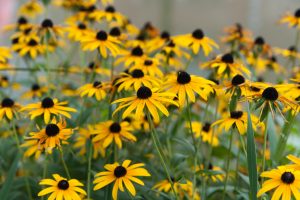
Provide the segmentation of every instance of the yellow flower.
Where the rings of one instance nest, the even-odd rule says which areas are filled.
[[[228,43],[234,45],[235,45],[235,41],[236,42],[243,44],[246,44],[250,42],[251,42],[251,33],[250,31],[245,29],[241,24],[237,23],[236,24],[225,29],[225,31],[227,34],[227,36],[222,38],[222,42]]]
[[[106,92],[105,89],[106,89],[108,85],[104,83],[98,82],[100,81],[96,81],[93,83],[86,84],[78,88],[78,93],[79,91],[81,97],[88,95],[88,97],[90,97],[95,96],[98,101],[104,100],[106,96]]]
[[[50,119],[51,114],[55,115],[59,115],[60,114],[68,118],[71,118],[71,115],[67,112],[76,112],[76,109],[68,107],[66,107],[67,101],[59,102],[58,103],[58,99],[53,99],[49,97],[47,97],[42,100],[42,101],[37,103],[33,103],[23,107],[21,110],[22,111],[27,110],[31,110],[29,113],[30,116],[31,114],[31,120],[32,120],[38,116],[43,115],[44,115],[44,119],[45,123],[47,123],[51,120]]]
[[[127,107],[124,111],[122,115],[123,119],[130,115],[133,111],[134,110],[136,109],[135,116],[138,120],[139,119],[144,115],[144,108],[146,107],[147,109],[150,113],[154,120],[155,121],[159,121],[159,116],[157,110],[158,108],[164,115],[169,116],[169,113],[165,106],[161,103],[169,103],[178,106],[176,102],[172,100],[176,95],[174,93],[168,92],[158,92],[158,89],[154,89],[152,90],[145,86],[141,86],[137,91],[136,95],[131,97],[124,98],[116,100],[111,103],[120,103],[116,110],[114,111],[113,115],[117,112],[126,107]]]
[[[51,19],[47,18],[41,22],[40,26],[38,26],[36,27],[37,31],[37,33],[40,37],[45,38],[47,39],[42,41],[45,41],[47,44],[48,42],[48,37],[56,39],[63,36],[65,31],[64,28],[58,25],[55,25]]]
[[[51,193],[51,194],[48,198],[49,200],[52,199],[63,200],[61,199],[76,200],[83,199],[79,196],[78,192],[79,193],[83,195],[86,195],[86,193],[81,187],[84,185],[76,179],[72,179],[68,180],[64,178],[57,174],[53,174],[54,180],[52,179],[42,179],[39,184],[41,185],[45,185],[49,186],[38,193],[38,196],[43,196]]]
[[[45,49],[46,49],[45,45],[41,44],[40,42],[40,38],[32,34],[31,39],[30,39],[26,42],[21,42],[21,41],[15,44],[13,44],[12,49],[17,52],[18,52],[20,56],[23,56],[28,55],[33,59],[35,59],[38,55],[43,54],[45,53]]]
[[[184,106],[186,102],[186,97],[188,97],[191,102],[195,102],[196,101],[194,92],[195,93],[196,92],[200,97],[206,101],[210,93],[213,93],[213,89],[212,86],[216,84],[215,83],[204,78],[198,76],[192,75],[184,71],[179,71],[178,70],[177,75],[173,74],[168,76],[166,79],[165,83],[163,84],[165,89],[166,89],[170,92],[174,93],[178,95],[179,104],[180,106]]]
[[[130,166],[131,161],[129,160],[125,160],[121,165],[118,163],[111,164],[107,164],[103,167],[109,171],[100,172],[96,174],[96,177],[93,183],[95,184],[94,189],[94,190],[98,190],[104,187],[113,182],[115,182],[113,187],[112,194],[114,200],[117,200],[118,195],[118,191],[119,189],[124,192],[124,185],[130,193],[130,194],[134,196],[136,195],[136,191],[134,186],[132,182],[136,183],[140,185],[144,185],[143,180],[142,182],[139,178],[135,178],[138,176],[151,176],[147,170],[143,168],[142,168],[145,164],[141,163],[134,164]]]
[[[153,77],[155,76],[162,77],[163,75],[162,71],[159,68],[160,63],[158,59],[153,58],[149,58],[144,61],[145,62],[137,63],[131,67],[130,68],[129,72],[131,72],[136,69],[142,70],[144,73],[145,74],[149,75]]]
[[[89,33],[90,35],[92,30],[88,28],[87,24],[85,23],[80,23],[76,24],[71,24],[67,27],[65,29],[68,35],[68,39],[69,38],[74,41],[80,41],[81,39],[82,38],[89,35]]]
[[[48,90],[48,88],[44,86],[42,87],[38,84],[34,84],[31,86],[31,90],[30,90],[26,92],[22,95],[22,98],[29,99],[33,99],[38,97],[38,98],[43,96]]]
[[[165,31],[161,33],[160,36],[156,37],[152,39],[148,42],[147,42],[146,46],[147,50],[149,53],[159,50],[169,42],[171,38],[170,39],[170,34],[167,32]]]
[[[19,13],[22,15],[34,18],[35,17],[38,15],[43,13],[43,9],[44,10],[42,5],[36,0],[31,0],[28,2],[23,4],[19,9]]]
[[[295,59],[298,58],[300,58],[300,53],[298,52],[296,47],[294,46],[289,47],[288,49],[274,48],[274,52],[279,55],[282,55],[283,57]]]
[[[32,157],[30,156],[34,155],[35,160],[38,160],[40,156],[45,149],[44,148],[44,147],[40,144],[38,139],[34,139],[26,138],[24,143],[20,146],[23,147],[27,148],[28,149],[24,152],[24,156],[27,157]]]
[[[288,13],[283,17],[280,19],[280,23],[284,23],[288,24],[289,27],[294,27],[299,29],[300,27],[300,9],[297,9],[294,14],[294,15],[290,13]]]
[[[144,62],[147,58],[147,57],[144,53],[143,49],[139,46],[137,46],[130,51],[122,51],[120,55],[121,55],[115,62],[114,64],[117,65],[121,64],[119,63],[124,63],[125,67],[127,67],[131,65],[132,64],[136,64]]]
[[[97,142],[102,141],[104,149],[105,148],[106,148],[114,141],[117,145],[120,150],[122,147],[122,140],[136,142],[137,140],[135,136],[131,133],[132,129],[128,122],[122,122],[120,123],[109,120],[110,121],[103,122],[96,125],[95,126],[95,130],[91,133],[96,135],[92,140],[93,142]]]
[[[8,59],[12,58],[11,50],[8,48],[3,46],[1,47],[0,48],[0,62],[4,63],[7,62]]]
[[[219,140],[217,136],[217,134],[213,134],[213,131],[211,127],[211,124],[207,122],[203,124],[199,122],[194,122],[196,121],[192,122],[192,130],[195,135],[196,139],[197,138],[201,137],[202,141],[205,142],[206,142],[213,146],[218,146],[219,144]],[[189,127],[189,123],[188,123],[186,127]]]
[[[12,120],[15,115],[16,117],[17,113],[17,112],[21,106],[13,101],[13,100],[9,98],[6,98],[2,99],[0,107],[0,120],[1,120],[5,117],[10,120]]]
[[[219,47],[213,40],[203,34],[205,33],[200,29],[197,29],[190,34],[181,35],[177,36],[174,37],[174,41],[180,45],[184,47],[192,49],[192,50],[194,54],[198,54],[200,47],[203,51],[205,56],[208,56],[213,50],[213,48],[219,48]]]
[[[125,21],[125,17],[120,13],[116,11],[115,7],[114,7],[111,5],[108,6],[104,9],[106,10],[97,10],[94,12],[90,14],[90,17],[95,19],[96,21],[101,22],[104,20],[105,21],[109,23],[114,21],[120,26],[122,26],[123,25]]]
[[[82,45],[82,49],[85,51],[90,50],[88,51],[93,51],[97,48],[100,54],[103,58],[107,58],[108,55],[107,50],[111,53],[113,57],[116,57],[120,52],[120,48],[119,50],[118,44],[120,44],[120,41],[113,37],[109,35],[104,31],[100,31],[96,33],[94,33],[94,32],[88,35],[83,37],[80,41]]]
[[[225,175],[223,171],[220,167],[212,165],[210,162],[207,169],[213,173],[211,174],[207,173],[202,173],[200,174],[206,178],[206,179],[210,179],[214,182],[216,182],[220,181],[220,182],[224,181]],[[197,165],[196,170],[196,171],[203,170],[204,170],[204,166],[202,164],[199,168]],[[213,174],[215,172],[220,172],[217,174]]]
[[[259,197],[263,194],[271,190],[275,189],[271,199],[278,200],[282,197],[283,200],[291,199],[292,194],[296,199],[300,199],[300,195],[299,191],[300,187],[299,185],[300,177],[300,171],[290,168],[286,166],[280,166],[276,168],[278,169],[271,169],[273,170],[263,172],[260,176],[263,177],[270,178],[270,179],[264,182],[261,189],[257,192],[257,197]]]

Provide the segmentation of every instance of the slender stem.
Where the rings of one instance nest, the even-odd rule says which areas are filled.
[[[262,173],[265,169],[265,155],[267,147],[268,130],[268,119],[269,115],[268,113],[265,119],[265,128],[264,137],[263,150],[262,165]],[[261,185],[263,182],[263,177],[261,180]]]
[[[65,162],[62,148],[60,148],[60,155],[63,166],[69,180],[70,178],[71,180],[71,177],[67,166]]]
[[[149,121],[151,133],[152,140],[157,151],[162,165],[169,181],[171,185],[171,188],[176,198],[177,199],[178,199],[177,194],[175,190],[173,181],[172,180],[168,169],[163,157],[163,153],[160,149],[159,144],[157,140],[156,132],[153,121],[152,119],[149,111],[147,111],[147,118]]]
[[[229,169],[231,156],[231,152],[233,139],[233,134],[234,130],[232,127],[230,134],[230,140],[228,152],[228,156],[226,164],[226,173],[224,185],[223,193],[222,197],[223,195],[222,199],[224,200],[226,196],[226,190],[228,182],[229,174]]]
[[[238,133],[238,134],[240,138],[240,140],[242,147],[243,150],[246,158],[247,158],[247,153],[245,143],[243,138],[241,134]]]
[[[90,198],[91,192],[90,188],[91,184],[91,164],[92,160],[93,144],[91,139],[89,143],[88,156],[88,167],[87,182],[87,199],[89,200]]]
[[[46,151],[45,157],[43,171],[43,179],[45,179],[47,175],[47,170],[48,162],[48,158],[47,160],[48,156],[46,155],[48,155]],[[42,200],[46,199],[45,198],[45,196],[42,196]]]

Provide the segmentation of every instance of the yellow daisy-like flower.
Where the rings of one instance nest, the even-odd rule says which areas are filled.
[[[223,31],[227,33],[227,36],[222,38],[222,42],[224,42],[233,45],[237,42],[241,44],[246,44],[252,41],[251,37],[251,33],[250,31],[245,29],[240,23],[236,23],[236,24],[227,28]]]
[[[300,187],[299,183],[300,179],[300,171],[298,171],[294,169],[287,166],[280,166],[276,168],[278,169],[271,169],[273,170],[263,172],[260,176],[263,177],[270,178],[270,179],[264,182],[261,189],[257,192],[257,197],[259,197],[263,194],[271,190],[275,189],[275,190],[272,196],[272,200],[277,200],[281,199],[286,200],[291,199],[292,195],[297,199],[300,199],[300,192],[299,194]]]
[[[139,69],[143,71],[145,73],[143,74],[147,74],[153,77],[157,76],[162,78],[163,74],[159,67],[160,63],[158,59],[152,58],[147,58],[144,62],[140,63],[137,63],[131,67],[130,68],[129,72],[131,72],[136,69]]]
[[[156,51],[160,49],[164,46],[170,41],[171,37],[169,33],[165,31],[161,33],[159,37],[154,38],[148,42],[147,43],[146,45],[147,51],[151,53],[152,52]]]
[[[47,123],[51,120],[50,119],[51,114],[55,115],[59,115],[60,114],[68,118],[71,118],[71,115],[67,112],[76,112],[76,109],[68,107],[65,106],[69,103],[67,101],[59,102],[58,103],[58,99],[53,99],[49,97],[47,97],[42,100],[42,101],[37,103],[33,103],[23,107],[21,110],[22,111],[27,110],[31,110],[29,113],[30,117],[31,115],[31,120],[32,120],[38,116],[43,115],[44,115],[44,119],[45,123]]]
[[[80,41],[82,44],[82,49],[85,51],[90,50],[88,51],[93,51],[96,49],[98,49],[101,56],[102,56],[105,58],[107,58],[108,54],[107,50],[111,53],[113,57],[116,57],[120,52],[120,48],[119,50],[118,44],[120,44],[120,41],[116,39],[116,38],[109,35],[104,31],[100,30],[102,31],[95,33],[94,32],[88,35],[83,37]]]
[[[24,157],[32,157],[30,156],[34,155],[35,160],[38,160],[43,151],[45,150],[43,146],[41,146],[38,139],[27,139],[29,140],[25,139],[27,140],[20,146],[28,149],[24,152]]]
[[[295,169],[296,170],[300,170],[300,158],[297,157],[293,155],[289,154],[287,157],[287,159],[288,159],[294,163],[290,165],[289,166]]]
[[[164,103],[169,103],[178,106],[177,101],[176,103],[173,99],[176,95],[176,94],[169,92],[159,92],[158,89],[151,89],[145,86],[141,86],[137,91],[136,95],[131,97],[124,98],[116,100],[111,103],[120,103],[116,110],[114,111],[113,115],[117,112],[124,108],[126,108],[122,115],[123,119],[130,115],[133,111],[134,110],[136,109],[135,116],[135,118],[140,119],[144,114],[144,108],[146,107],[147,109],[150,113],[154,120],[155,121],[159,121],[159,115],[157,109],[159,109],[164,115],[169,116],[169,112],[163,104]]]
[[[136,64],[144,62],[147,58],[147,57],[144,53],[143,49],[139,46],[137,46],[130,51],[123,51],[121,52],[121,56],[116,60],[114,64],[117,65],[124,63],[125,67],[128,67],[132,64]]]
[[[3,63],[7,62],[8,59],[12,58],[11,50],[9,48],[5,47],[1,46],[3,47],[0,47],[0,62],[4,62]]]
[[[96,81],[93,83],[86,84],[78,88],[78,93],[79,91],[81,97],[88,95],[86,96],[90,97],[95,96],[98,101],[100,101],[106,97],[106,93],[105,89],[109,86],[108,85],[99,81]]]
[[[50,200],[54,199],[59,200],[67,199],[70,200],[78,200],[82,199],[81,195],[86,195],[86,192],[81,188],[80,187],[84,186],[83,184],[76,179],[72,179],[68,180],[65,178],[57,174],[52,175],[54,179],[42,179],[39,184],[41,185],[45,185],[49,186],[38,193],[38,196],[43,196],[47,195],[51,193],[48,198]]]
[[[47,93],[48,89],[48,88],[44,86],[42,87],[38,84],[34,84],[31,86],[31,90],[30,90],[26,92],[22,95],[22,98],[28,99],[32,99],[41,97],[45,94]]]
[[[12,120],[15,115],[16,117],[17,112],[21,106],[13,101],[11,98],[6,98],[2,99],[0,107],[0,120],[1,120],[5,117],[10,120]]]
[[[192,49],[192,50],[194,54],[198,54],[200,47],[203,51],[205,56],[208,56],[213,50],[213,48],[219,48],[219,47],[213,40],[208,37],[204,35],[203,31],[201,29],[197,29],[190,34],[176,36],[174,37],[174,41],[180,45],[185,47],[188,48]]]
[[[298,58],[300,58],[300,53],[298,52],[296,47],[294,46],[289,47],[288,49],[274,48],[274,52],[277,54],[282,55],[283,57],[295,59]]]
[[[47,124],[45,128],[40,130],[39,132],[32,132],[28,134],[30,135],[29,139],[34,139],[38,140],[39,145],[43,147],[45,149],[50,153],[51,153],[52,149],[56,147],[60,147],[61,146],[61,142],[66,142],[66,141],[73,133],[73,129],[69,128],[66,128],[66,121],[62,119],[61,120],[57,122],[55,118],[53,118],[51,122]]]
[[[199,122],[192,122],[192,130],[195,135],[196,139],[197,138],[201,137],[202,141],[211,144],[213,146],[218,146],[219,144],[219,140],[216,133],[213,136],[213,131],[211,127],[211,124],[207,122],[203,124]],[[189,124],[187,124],[187,127],[189,127]]]
[[[220,167],[212,165],[210,162],[207,169],[213,172],[221,172],[216,174],[211,174],[201,173],[201,175],[205,177],[207,179],[209,179],[213,181],[214,182],[220,182],[224,181],[225,176],[223,171]],[[203,170],[204,168],[204,167],[202,164],[199,168],[197,165],[196,170],[196,171]]]
[[[47,39],[44,41],[48,43],[48,37],[56,39],[59,37],[63,36],[65,31],[64,28],[58,25],[55,25],[52,20],[47,18],[48,19],[44,19],[41,23],[40,26],[37,26],[37,32],[40,37],[45,38]]]
[[[110,5],[106,7],[105,10],[97,10],[94,12],[90,14],[90,17],[95,19],[95,20],[100,22],[104,20],[109,23],[114,21],[120,26],[122,26],[124,23],[126,18],[119,12],[117,12],[114,6]]]
[[[166,89],[170,92],[177,94],[179,103],[180,106],[184,106],[186,101],[186,97],[188,97],[191,102],[195,102],[196,100],[195,95],[195,91],[200,97],[206,101],[210,93],[213,93],[213,89],[212,86],[216,84],[215,83],[211,81],[204,78],[193,75],[191,75],[188,73],[184,71],[179,71],[178,70],[177,75],[173,74],[167,77],[165,83],[163,84]]]
[[[23,4],[19,9],[19,13],[22,15],[34,18],[35,17],[38,15],[42,14],[44,9],[43,10],[43,6],[36,0],[32,0],[28,2]]]
[[[92,30],[88,28],[87,24],[85,23],[80,23],[76,24],[72,24],[65,28],[66,33],[67,31],[68,38],[69,38],[74,41],[80,41],[83,37],[87,36],[92,33],[91,32]]]
[[[35,59],[38,55],[46,53],[45,52],[46,46],[40,43],[40,38],[32,34],[31,39],[30,39],[26,42],[21,42],[21,41],[15,44],[13,44],[12,49],[17,52],[18,52],[20,56],[23,56],[28,55],[33,59]]]
[[[124,121],[120,123],[109,120],[110,121],[103,122],[96,125],[95,126],[95,130],[91,133],[96,135],[92,140],[93,142],[97,142],[102,141],[103,143],[103,147],[106,148],[114,141],[121,150],[122,146],[122,140],[135,142],[137,141],[136,137],[132,134],[131,133],[133,129],[132,128],[129,123]]]
[[[134,196],[136,195],[136,191],[134,186],[132,182],[136,183],[140,185],[144,185],[143,181],[142,181],[138,178],[135,177],[140,176],[151,176],[147,170],[141,167],[145,166],[143,165],[145,164],[141,163],[134,164],[130,166],[131,161],[129,160],[125,160],[121,165],[117,162],[113,164],[107,164],[103,167],[109,171],[100,172],[96,174],[96,177],[93,183],[95,184],[94,189],[94,190],[98,190],[108,185],[113,182],[115,182],[113,187],[112,194],[114,200],[118,200],[118,191],[119,189],[124,192],[124,185],[130,193],[130,194]]]
[[[135,69],[129,73],[121,73],[121,77],[117,80],[115,84],[118,85],[118,91],[127,90],[129,90],[133,87],[136,92],[141,86],[145,86],[150,88],[154,87],[158,87],[160,86],[160,82],[157,78],[146,75],[144,73],[141,69]]]
[[[288,13],[283,17],[280,19],[280,23],[283,23],[288,24],[289,27],[294,27],[299,29],[300,27],[300,9],[297,9],[294,14],[294,15],[290,13]]]
[[[235,61],[232,55],[233,54],[228,53],[226,54],[217,56],[214,60],[210,61],[207,62],[202,64],[201,67],[215,69],[218,76],[220,76],[220,77],[224,75],[230,76],[232,74],[244,74],[249,76],[251,73],[243,64],[238,61]]]

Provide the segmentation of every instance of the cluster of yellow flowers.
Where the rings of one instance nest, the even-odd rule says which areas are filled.
[[[226,29],[222,42],[226,48],[223,53],[219,53],[220,46],[202,30],[198,28],[190,33],[172,36],[168,31],[161,31],[149,22],[139,29],[124,15],[116,10],[112,0],[42,0],[31,0],[20,6],[18,22],[5,27],[5,31],[11,32],[11,47],[0,47],[0,123],[0,141],[15,140],[14,148],[30,162],[39,167],[44,162],[43,173],[33,172],[20,160],[20,168],[42,179],[39,185],[47,185],[39,193],[33,194],[26,180],[28,198],[47,195],[50,200],[69,200],[101,198],[118,200],[118,191],[126,191],[119,199],[127,199],[138,194],[133,182],[147,189],[137,188],[141,198],[155,199],[168,197],[172,199],[216,199],[222,194],[224,199],[237,199],[249,192],[259,197],[276,187],[271,199],[290,199],[293,194],[296,199],[300,199],[300,159],[292,155],[286,157],[295,164],[281,166],[284,153],[295,153],[286,147],[288,137],[299,113],[300,83],[300,54],[297,50],[300,42],[300,8],[293,14],[288,13],[279,21],[297,29],[297,42],[288,49],[272,47],[260,36],[253,38],[251,32],[238,23]],[[256,171],[261,172],[261,177],[269,178],[258,192],[250,185],[251,190],[241,179],[250,174],[248,155],[255,155],[253,162],[262,161]],[[45,14],[52,6],[58,6],[69,14],[60,25]],[[20,64],[10,64],[9,60],[14,58],[24,61]],[[249,149],[250,137],[254,137],[255,146]],[[151,171],[153,180],[147,179],[143,181],[136,177],[149,177]],[[68,179],[57,174],[62,168]],[[287,64],[282,66],[278,59],[287,59]],[[235,179],[231,179],[231,170],[235,170]],[[275,165],[281,165],[276,169],[265,171]],[[102,191],[92,193],[91,188],[93,182],[95,190]],[[56,168],[50,170],[46,167],[56,164]],[[0,174],[0,184],[5,184],[4,179]],[[15,102],[18,96],[23,105]],[[54,179],[46,179],[51,172]],[[31,88],[19,89],[29,84]],[[104,168],[106,171],[95,172]],[[132,165],[131,160],[138,162]]]

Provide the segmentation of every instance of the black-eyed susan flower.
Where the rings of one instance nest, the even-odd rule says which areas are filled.
[[[0,80],[0,86],[1,88],[5,88],[9,86],[9,78],[6,76],[1,75]]]
[[[275,189],[275,190],[272,196],[272,199],[277,200],[282,199],[286,200],[291,198],[293,195],[296,199],[300,199],[300,195],[299,191],[300,187],[299,185],[300,177],[300,171],[298,171],[294,169],[287,166],[280,166],[275,169],[268,171],[263,172],[260,176],[263,177],[269,178],[269,180],[265,181],[262,186],[262,188],[258,191],[257,196],[258,197],[262,196],[265,193],[271,190]]]
[[[214,182],[223,182],[225,178],[225,175],[222,169],[223,168],[221,168],[217,166],[212,165],[212,163],[209,163],[207,169],[208,170],[213,173],[209,174],[211,173],[201,173],[201,175],[205,177],[207,179],[209,179],[213,181]],[[200,167],[196,167],[196,171],[203,170],[204,170],[204,166],[202,164]]]
[[[97,10],[91,14],[90,13],[90,17],[94,18],[95,20],[100,22],[105,21],[109,23],[114,21],[120,26],[122,26],[124,24],[125,18],[121,13],[116,11],[115,7],[111,5],[109,5],[103,10]]]
[[[24,143],[20,146],[26,148],[25,152],[24,153],[24,157],[30,157],[34,155],[35,160],[39,159],[39,158],[41,155],[45,150],[43,146],[41,145],[40,144],[38,139],[30,139],[26,138]]]
[[[300,54],[295,46],[290,46],[288,49],[274,48],[274,52],[279,55],[282,55],[284,57],[293,59],[300,58]]]
[[[16,116],[18,111],[21,107],[20,105],[15,102],[15,101],[10,98],[6,98],[2,99],[0,107],[0,120],[1,120],[5,117],[10,120],[12,120],[14,116]]]
[[[43,6],[36,0],[31,0],[27,2],[22,5],[19,9],[19,14],[23,15],[24,16],[32,17],[33,18],[37,16],[38,15],[42,14],[44,9],[43,10]]]
[[[8,59],[12,58],[11,50],[8,48],[3,46],[1,47],[0,48],[0,62],[4,62],[3,63],[7,62]]]
[[[147,41],[146,47],[148,52],[152,52],[156,51],[160,49],[164,46],[169,42],[171,38],[170,34],[167,31],[163,31],[158,37],[154,38],[148,42]]]
[[[144,115],[144,111],[145,107],[147,108],[147,112],[150,112],[151,116],[153,117],[154,121],[159,121],[159,115],[157,109],[167,116],[169,115],[169,113],[164,104],[165,103],[173,104],[174,105],[178,106],[177,102],[176,102],[172,99],[177,95],[171,92],[161,92],[157,90],[159,89],[151,89],[145,86],[141,86],[137,91],[135,96],[119,99],[111,103],[120,103],[116,110],[115,110],[113,114],[120,111],[121,109],[126,108],[123,113],[122,116],[123,119],[130,115],[136,109],[135,116],[138,120],[139,119]]]
[[[140,46],[136,46],[130,51],[123,51],[120,53],[120,57],[116,60],[114,64],[117,65],[121,64],[122,63],[126,66],[124,67],[128,67],[132,64],[136,64],[144,62],[147,58],[147,57],[144,52],[144,51]]]
[[[20,56],[24,56],[28,55],[33,59],[35,59],[37,56],[45,53],[45,49],[46,49],[45,45],[41,44],[41,41],[39,37],[35,35],[32,35],[30,39],[29,38],[27,42],[22,42],[14,44],[13,43],[12,49],[17,52],[18,52]]]
[[[132,70],[138,69],[142,70],[144,73],[145,74],[149,75],[153,77],[157,76],[162,78],[163,74],[159,67],[160,63],[158,59],[153,58],[149,58],[144,61],[145,62],[139,63],[137,63],[131,67],[130,68],[129,72],[134,71]]]
[[[106,164],[104,167],[107,171],[100,172],[96,174],[96,177],[93,183],[95,184],[94,189],[94,190],[98,190],[108,185],[113,182],[114,182],[114,184],[112,192],[113,199],[116,200],[118,199],[118,191],[119,189],[124,192],[124,185],[130,193],[131,195],[135,196],[136,194],[136,190],[132,182],[136,183],[140,185],[144,185],[143,181],[135,177],[146,176],[151,176],[147,170],[143,168],[141,168],[145,165],[143,163],[139,163],[130,165],[131,161],[129,160],[124,160],[121,166],[119,163],[110,164]]]
[[[224,42],[230,44],[232,48],[236,48],[235,47],[236,44],[239,49],[240,47],[240,45],[244,45],[250,42],[251,42],[251,32],[243,27],[240,23],[237,23],[229,27],[225,28],[224,32],[228,35],[222,38],[223,43]]]
[[[106,97],[106,89],[108,88],[108,84],[100,82],[101,81],[96,81],[93,83],[89,83],[84,85],[79,88],[78,87],[78,92],[79,92],[81,97],[88,95],[86,96],[90,97],[95,96],[98,101],[100,101]]]
[[[95,126],[95,130],[91,133],[96,135],[94,136],[92,140],[93,142],[97,142],[102,141],[104,149],[105,148],[106,148],[113,142],[117,144],[118,148],[122,149],[122,140],[124,141],[128,141],[135,142],[137,141],[136,137],[131,133],[133,129],[132,128],[129,123],[124,121],[120,123],[109,120],[110,121],[103,122],[96,125]]]
[[[111,37],[116,37],[117,39],[121,41],[125,41],[127,38],[128,37],[127,34],[121,32],[123,31],[118,27],[112,27],[109,32],[109,35],[113,36]]]
[[[51,19],[47,18],[41,22],[40,26],[37,27],[38,34],[42,39],[46,38],[46,41],[43,40],[42,42],[48,43],[49,35],[51,39],[52,38],[57,39],[59,37],[63,36],[64,32],[64,28],[58,25],[55,25],[53,21]]]
[[[180,106],[184,106],[187,98],[192,102],[196,102],[196,98],[194,93],[197,93],[200,97],[206,101],[210,93],[214,92],[213,91],[212,85],[215,85],[215,83],[211,81],[196,75],[191,75],[188,73],[184,71],[178,71],[177,74],[172,74],[167,77],[163,87],[167,89],[170,92],[177,94],[179,103]]]
[[[201,63],[201,67],[205,68],[209,68],[214,69],[218,77],[227,76],[229,76],[233,74],[239,74],[250,75],[250,71],[239,61],[235,60],[232,54],[228,53],[226,54],[217,56],[215,59],[202,64]]]
[[[287,159],[288,159],[294,163],[290,165],[287,166],[290,166],[295,169],[298,170],[300,170],[300,158],[297,157],[293,155],[289,154],[287,157]]]
[[[31,89],[28,91],[24,93],[23,92],[22,98],[28,99],[32,99],[41,97],[45,94],[47,93],[48,89],[46,86],[40,86],[39,84],[35,83],[36,84],[32,84]]]
[[[197,29],[190,34],[181,35],[177,36],[174,37],[175,42],[184,47],[189,48],[193,51],[194,54],[198,54],[199,50],[202,49],[204,53],[205,56],[208,56],[213,50],[213,48],[219,48],[219,47],[213,40],[206,36],[205,36],[204,32],[200,29]]]
[[[77,23],[79,24],[74,24],[72,23],[68,26],[65,29],[65,30],[67,33],[68,38],[72,40],[73,41],[80,41],[81,39],[82,38],[90,34],[92,30],[88,27],[87,23],[81,22]]]
[[[115,57],[120,53],[120,49],[118,46],[119,43],[120,45],[120,41],[116,39],[116,38],[109,35],[105,32],[105,31],[101,30],[96,33],[94,33],[94,32],[88,35],[83,37],[80,41],[82,45],[82,49],[85,51],[90,50],[88,51],[93,51],[97,48],[100,54],[103,58],[107,58],[108,54],[107,50],[108,51],[109,51],[113,57]]]
[[[135,69],[128,73],[121,73],[121,77],[116,81],[116,83],[118,86],[118,91],[127,90],[134,88],[135,92],[136,91],[142,86],[145,86],[151,88],[160,86],[160,82],[159,79],[156,78],[148,75],[144,73],[141,69]]]
[[[71,114],[70,116],[69,112],[76,112],[76,109],[65,106],[69,103],[67,101],[59,102],[58,103],[58,99],[53,99],[49,97],[45,97],[41,102],[29,104],[25,106],[21,109],[22,111],[29,110],[29,114],[31,118],[31,120],[37,117],[37,116],[44,115],[44,119],[45,123],[48,123],[50,120],[51,114],[56,115],[56,116],[60,114],[68,118],[71,118]]]
[[[192,130],[195,135],[195,138],[201,138],[203,142],[207,142],[209,144],[213,146],[218,146],[219,144],[219,140],[217,136],[217,134],[213,134],[213,131],[210,123],[207,122],[203,124],[199,122],[193,121],[192,124]],[[187,124],[187,127],[189,127],[189,124]]]
[[[293,13],[295,14],[288,13],[280,19],[280,23],[284,23],[288,25],[290,27],[300,28],[300,9],[298,9]]]
[[[39,184],[49,186],[38,193],[38,196],[44,196],[50,194],[48,198],[49,200],[52,199],[60,199],[77,200],[82,199],[81,195],[86,195],[86,192],[80,187],[84,186],[83,184],[76,179],[72,179],[68,180],[65,178],[57,174],[52,175],[54,179],[42,179]]]

